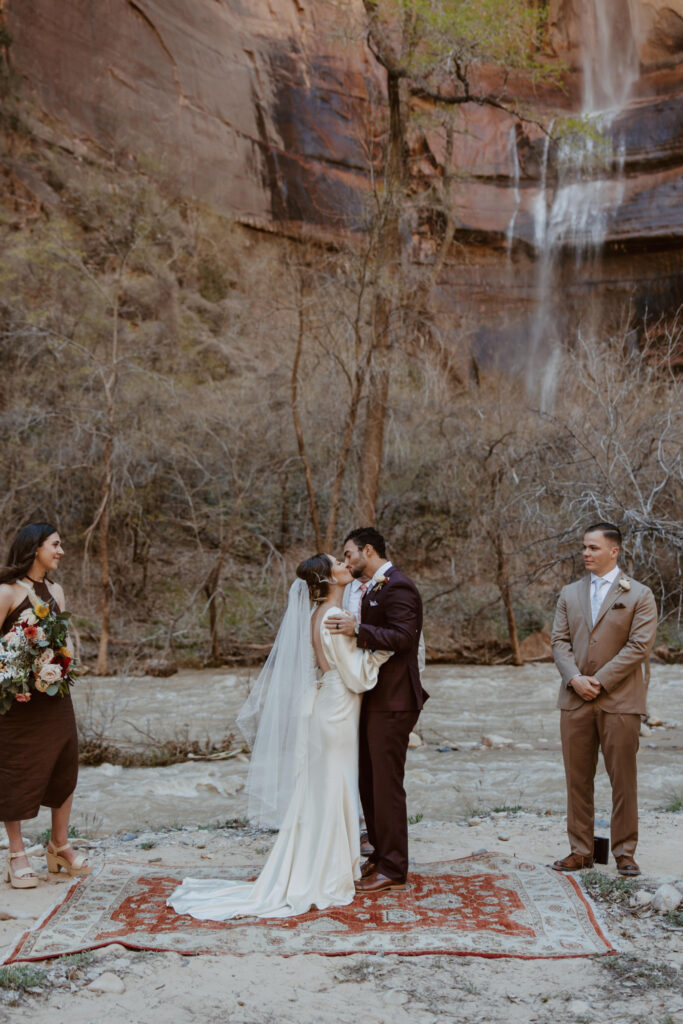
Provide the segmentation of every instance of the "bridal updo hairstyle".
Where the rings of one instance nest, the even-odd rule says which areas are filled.
[[[323,602],[328,595],[332,572],[332,562],[329,556],[323,553],[319,553],[301,562],[297,569],[296,576],[305,581],[308,587],[310,599],[315,603]]]
[[[21,528],[15,538],[10,548],[6,566],[0,568],[0,584],[12,583],[26,575],[32,567],[37,551],[50,536],[58,531],[54,525],[42,522],[30,523]]]

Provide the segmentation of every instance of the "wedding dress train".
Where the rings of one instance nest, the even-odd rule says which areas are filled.
[[[313,693],[311,712],[300,741],[305,747],[301,752],[294,790],[272,852],[258,878],[252,882],[188,878],[172,893],[167,902],[176,912],[205,920],[222,921],[238,916],[283,917],[303,914],[313,907],[319,909],[351,903],[355,895],[354,882],[360,875],[358,768],[358,726],[362,693],[375,686],[379,669],[390,655],[386,652],[361,651],[350,637],[330,633],[326,625],[327,618],[341,609],[329,608],[320,624],[322,645],[330,670],[321,675],[315,665],[311,646],[310,668]]]

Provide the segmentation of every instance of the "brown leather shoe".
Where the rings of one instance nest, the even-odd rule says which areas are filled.
[[[570,853],[567,857],[555,861],[552,865],[553,869],[557,871],[574,871],[592,868],[594,861],[592,856],[582,855],[575,853]]]
[[[367,831],[362,831],[360,835],[360,851],[362,856],[366,858],[371,857],[374,852],[374,848],[369,841]]]
[[[641,874],[641,870],[631,855],[623,855],[616,858],[617,870],[620,875],[630,877],[634,877]]]
[[[370,874],[355,883],[356,892],[363,894],[374,894],[385,891],[394,890],[404,890],[408,887],[405,882],[390,878],[375,870]]]
[[[375,871],[376,867],[375,863],[371,859],[367,859],[362,863],[360,869],[362,879],[363,878],[367,877]]]

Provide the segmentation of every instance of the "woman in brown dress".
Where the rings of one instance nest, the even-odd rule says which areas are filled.
[[[4,823],[10,843],[5,877],[15,888],[31,888],[37,886],[37,877],[26,856],[21,831],[22,820],[36,817],[42,804],[52,809],[51,836],[47,851],[48,869],[56,873],[63,866],[69,875],[88,874],[91,870],[83,854],[75,854],[68,841],[68,826],[78,770],[78,742],[74,712],[70,696],[51,696],[32,689],[29,702],[14,701],[8,712],[0,716],[0,818]],[[52,608],[64,609],[64,594],[61,586],[51,581],[47,574],[56,570],[64,553],[58,531],[50,523],[31,523],[20,530],[10,549],[7,566],[0,571],[0,635],[6,635],[24,610],[31,607],[27,586]]]

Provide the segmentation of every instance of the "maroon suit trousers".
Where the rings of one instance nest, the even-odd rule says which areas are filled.
[[[419,710],[396,711],[368,710],[364,700],[360,716],[359,779],[360,795],[368,833],[368,839],[375,851],[371,858],[380,872],[390,878],[404,882],[408,872],[408,842],[406,797],[404,787],[404,774],[409,736],[419,717]]]

